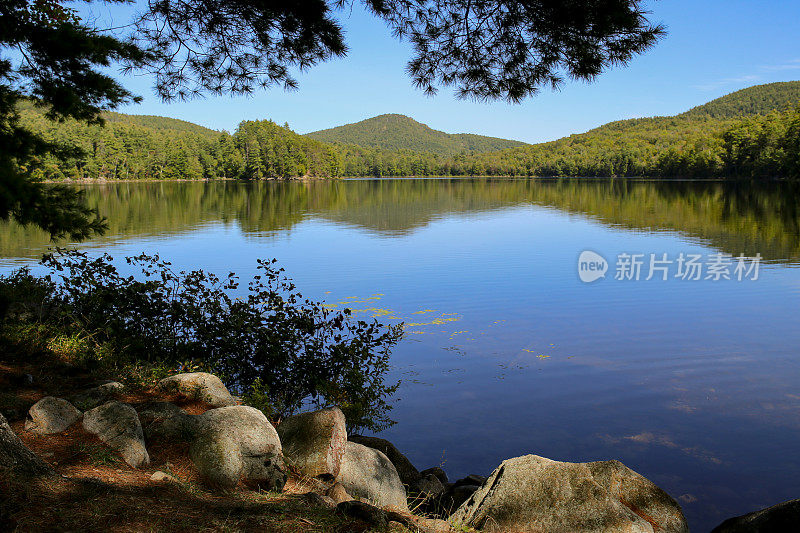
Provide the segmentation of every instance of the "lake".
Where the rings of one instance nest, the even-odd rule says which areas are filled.
[[[692,181],[455,179],[388,179],[293,182],[130,183],[85,186],[89,201],[109,218],[110,232],[82,246],[119,257],[155,251],[181,269],[201,268],[220,273],[235,271],[245,278],[255,272],[257,258],[276,258],[304,295],[389,323],[405,322],[407,336],[394,351],[392,377],[402,380],[391,416],[398,423],[383,433],[421,469],[441,464],[452,479],[473,473],[486,475],[506,458],[532,453],[565,462],[617,459],[657,483],[680,502],[694,531],[707,531],[726,518],[800,496],[800,219],[800,186],[776,182],[757,184]],[[34,262],[49,244],[43,233],[9,224],[0,227],[0,268],[4,271]],[[597,268],[606,260],[605,276],[586,283],[588,265],[580,276],[578,257],[587,249]],[[679,256],[702,268],[698,280]]]

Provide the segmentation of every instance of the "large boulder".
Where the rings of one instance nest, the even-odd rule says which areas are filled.
[[[40,400],[30,408],[24,426],[25,430],[38,434],[53,434],[62,432],[81,418],[81,412],[65,399],[48,396]]]
[[[137,410],[146,439],[156,439],[188,442],[193,440],[197,424],[197,417],[189,414],[174,404],[167,402],[152,402],[139,406]]]
[[[574,463],[560,462],[533,455],[528,455],[504,461],[487,480],[450,518],[453,523],[484,531],[547,532],[597,532],[688,533],[688,526],[679,505],[668,495],[654,484],[616,460],[587,463]]]
[[[150,459],[145,446],[143,431],[137,413],[134,408],[129,405],[116,401],[112,401],[84,413],[83,426],[87,431],[95,435],[102,441],[120,453],[126,463],[135,468],[148,464]]]
[[[204,479],[212,486],[225,489],[235,487],[240,481],[271,490],[282,490],[287,478],[281,445],[277,432],[260,410],[246,406],[231,406],[210,410],[196,417],[195,437],[190,446],[190,457]]]
[[[800,530],[800,499],[787,501],[755,512],[726,520],[710,533],[757,533],[780,532],[792,532]]]
[[[122,391],[124,387],[121,383],[113,381],[104,381],[93,387],[84,391],[75,394],[69,397],[70,402],[82,411],[92,409],[111,400],[114,396]]]
[[[398,511],[408,511],[407,497],[405,489],[394,465],[383,453],[375,449],[353,442],[347,441],[338,480],[351,496],[362,499],[379,508],[389,508]]]
[[[159,381],[159,389],[168,392],[177,392],[191,399],[204,402],[212,407],[220,407],[233,406],[238,403],[218,377],[208,373],[199,372],[174,375]]]
[[[324,477],[335,478],[339,473],[347,439],[345,416],[337,406],[312,412],[304,413],[287,418],[277,428],[286,461],[303,475],[309,477]]]
[[[378,450],[384,454],[392,463],[395,467],[403,484],[410,486],[416,482],[422,477],[420,473],[407,457],[398,450],[390,441],[378,437],[353,435],[349,437],[350,441]]]

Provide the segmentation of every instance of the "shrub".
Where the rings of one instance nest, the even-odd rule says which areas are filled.
[[[137,275],[121,275],[108,254],[93,259],[81,252],[60,250],[45,257],[42,262],[52,272],[38,281],[50,290],[49,300],[56,304],[48,319],[91,336],[94,342],[114,345],[114,352],[134,360],[179,365],[189,361],[215,370],[232,390],[259,404],[273,418],[285,417],[304,406],[340,405],[352,429],[380,430],[391,424],[387,399],[399,385],[385,383],[391,349],[402,338],[402,328],[354,319],[349,310],[335,311],[302,296],[274,261],[259,260],[257,273],[237,298],[240,282],[234,273],[222,278],[200,270],[175,272],[169,263],[156,256],[141,255],[125,259],[137,271]],[[13,276],[1,282],[9,283]]]

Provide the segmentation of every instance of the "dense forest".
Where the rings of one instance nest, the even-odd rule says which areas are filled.
[[[43,111],[28,103],[19,110],[23,124],[42,133],[49,140],[81,150],[71,157],[46,156],[35,161],[31,172],[38,179],[189,179],[240,178],[249,179],[356,176],[634,176],[657,177],[800,177],[800,82],[786,82],[753,87],[728,95],[674,117],[658,117],[618,121],[552,142],[530,145],[486,137],[450,135],[438,132],[400,115],[386,115],[326,132],[343,131],[357,126],[355,135],[337,137],[350,142],[323,142],[317,133],[305,136],[267,120],[242,122],[233,133],[213,131],[184,121],[159,117],[107,114],[105,126],[87,126],[72,120],[57,124],[45,119]],[[492,143],[510,143],[521,145],[496,151]]]

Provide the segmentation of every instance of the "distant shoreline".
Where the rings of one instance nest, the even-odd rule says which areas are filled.
[[[85,179],[45,180],[40,182],[47,184],[72,184],[76,185],[89,184],[149,183],[159,183],[240,182],[244,183],[253,182],[292,182],[346,180],[371,180],[434,179],[438,180],[447,179],[451,180],[470,179],[526,179],[549,180],[615,180],[638,181],[667,181],[671,182],[682,181],[710,181],[723,182],[746,181],[783,181],[788,178],[772,177],[759,178],[725,177],[662,177],[640,176],[537,176],[515,175],[411,175],[407,176],[350,176],[322,177],[312,176],[281,178],[268,178],[257,180],[253,180],[241,178],[223,178],[193,179],[189,178],[169,179],[165,178],[157,179],[103,179],[89,178]]]

